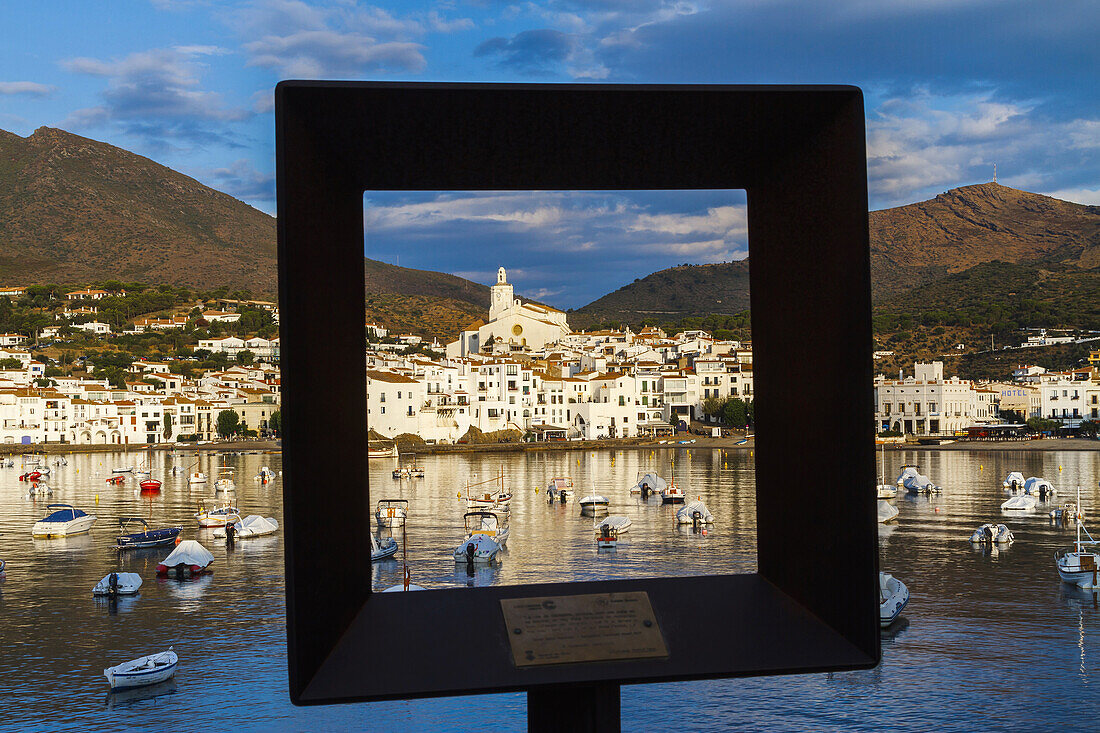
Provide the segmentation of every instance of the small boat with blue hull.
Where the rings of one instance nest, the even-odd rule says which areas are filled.
[[[113,690],[157,684],[166,681],[175,674],[178,663],[178,656],[171,647],[167,651],[138,658],[104,670],[104,674]]]
[[[116,539],[116,547],[120,550],[156,547],[170,545],[174,543],[182,531],[182,527],[175,527],[150,529],[148,523],[141,517],[124,517],[119,519],[119,535]]]

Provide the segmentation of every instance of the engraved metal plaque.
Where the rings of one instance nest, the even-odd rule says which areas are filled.
[[[600,661],[613,661],[644,658],[665,658],[669,654],[647,594],[647,592],[631,592],[502,599],[501,604],[515,663],[519,667]]]

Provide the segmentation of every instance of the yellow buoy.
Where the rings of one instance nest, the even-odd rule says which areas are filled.
[[[459,492],[456,496],[457,498],[461,498],[462,496],[461,492]]]
[[[984,466],[982,465],[980,465],[979,468],[980,471],[984,469]]]
[[[99,497],[97,493],[95,496],[95,502],[98,506],[99,501]]]

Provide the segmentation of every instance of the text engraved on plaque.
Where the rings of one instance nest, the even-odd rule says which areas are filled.
[[[500,600],[516,667],[599,661],[613,661],[646,658],[666,658],[668,651],[646,592],[626,592],[510,599]]]

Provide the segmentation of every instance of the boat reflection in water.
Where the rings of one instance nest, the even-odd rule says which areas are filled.
[[[106,697],[106,709],[110,710],[123,709],[148,701],[155,701],[159,698],[174,694],[178,691],[177,681],[173,678],[156,684],[109,692]]]
[[[195,612],[202,609],[204,595],[214,579],[214,574],[208,573],[185,578],[167,577],[156,577],[156,586],[167,589],[176,602],[175,609],[184,612]]]

